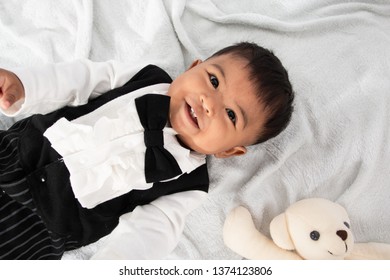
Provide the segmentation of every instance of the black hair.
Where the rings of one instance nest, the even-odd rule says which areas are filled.
[[[224,48],[214,53],[211,57],[226,55],[231,55],[245,60],[249,63],[245,66],[249,71],[249,80],[253,83],[259,102],[263,105],[267,115],[264,125],[260,131],[254,144],[261,143],[276,136],[285,129],[290,121],[293,110],[294,93],[286,70],[279,59],[275,56],[273,52],[254,43],[242,42],[237,44]]]

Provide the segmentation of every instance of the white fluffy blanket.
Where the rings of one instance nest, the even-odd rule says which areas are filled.
[[[222,239],[222,226],[227,213],[233,206],[244,205],[250,209],[260,230],[268,234],[269,221],[294,201],[308,197],[325,197],[341,204],[349,211],[357,242],[373,241],[390,243],[390,4],[387,0],[360,1],[334,0],[321,1],[245,0],[240,1],[196,0],[183,1],[133,0],[123,1],[61,0],[21,0],[17,1],[3,1],[0,5],[0,67],[27,65],[85,57],[95,60],[114,59],[131,62],[140,60],[162,66],[175,78],[193,59],[206,57],[215,51],[229,44],[245,40],[253,41],[273,50],[282,60],[289,72],[296,94],[295,112],[291,124],[285,132],[267,143],[251,148],[247,155],[229,160],[210,159],[211,188],[208,201],[189,216],[182,239],[175,250],[169,255],[168,259],[236,259],[241,258],[224,246]],[[86,259],[99,246],[98,242],[85,248],[65,254],[64,259]]]

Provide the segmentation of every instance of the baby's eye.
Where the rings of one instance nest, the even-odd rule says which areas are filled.
[[[236,122],[236,114],[230,109],[226,109],[227,114],[229,118],[233,123],[234,125]]]
[[[219,84],[218,78],[215,76],[211,74],[209,76],[210,81],[212,85],[215,89],[218,88]]]

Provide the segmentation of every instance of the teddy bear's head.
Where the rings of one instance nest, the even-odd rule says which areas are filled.
[[[305,259],[343,259],[353,250],[354,240],[350,227],[350,221],[346,210],[340,205],[328,200],[320,198],[311,198],[298,201],[293,204],[283,213],[273,219],[270,226],[270,233],[275,244],[284,249],[289,250],[295,250],[299,255]]]

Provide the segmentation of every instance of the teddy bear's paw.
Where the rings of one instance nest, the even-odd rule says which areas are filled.
[[[250,213],[246,208],[242,206],[238,206],[231,211],[228,215],[225,221],[223,229],[223,235],[224,241],[227,246],[231,246],[231,244],[235,244],[248,237],[253,234],[256,230],[255,226],[252,220],[252,217]]]
[[[239,206],[230,211],[230,212],[227,216],[225,221],[224,228],[227,230],[232,229],[236,232],[238,228],[241,229],[246,230],[248,226],[249,227],[250,227],[254,226],[252,221],[252,217],[250,213],[246,208],[242,206]]]

